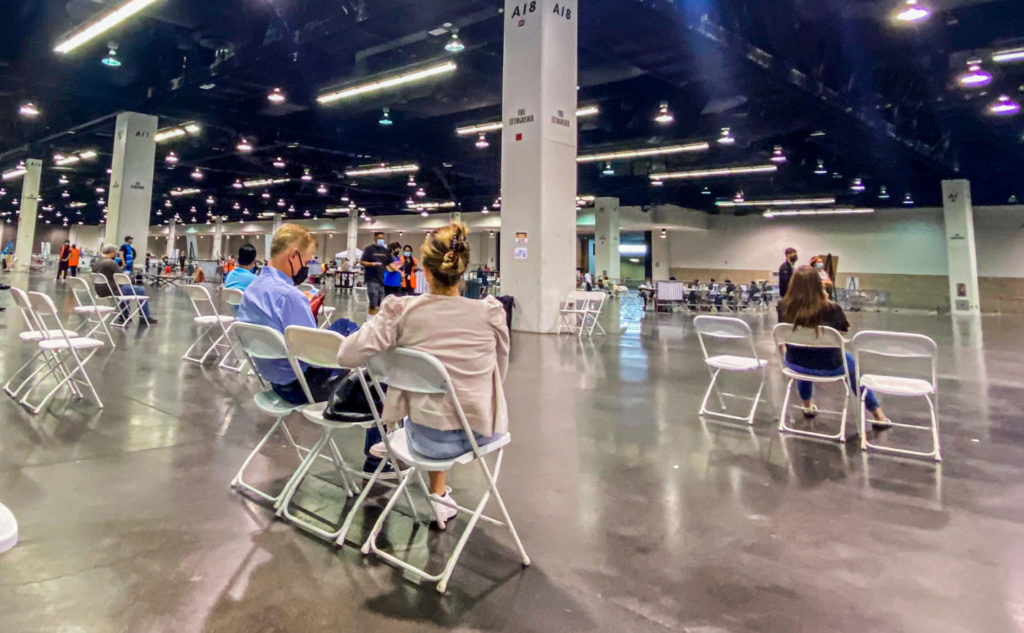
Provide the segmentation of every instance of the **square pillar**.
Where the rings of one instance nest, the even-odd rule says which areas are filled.
[[[214,229],[212,250],[211,259],[217,260],[221,257],[223,250],[223,221],[221,216],[217,216],[215,220]]]
[[[349,269],[353,269],[358,263],[357,255],[358,245],[358,232],[360,220],[358,214],[351,211],[348,220],[348,227],[346,237],[346,244],[347,258],[349,265]]]
[[[560,302],[574,286],[574,248],[576,214],[577,148],[576,102],[578,13],[576,0],[504,0],[504,31],[501,180],[502,222],[500,254],[503,293],[514,296],[517,303],[513,327],[518,330],[541,333],[557,332]]]
[[[25,161],[25,173],[22,178],[22,191],[19,199],[20,207],[15,252],[15,270],[27,272],[30,267],[33,250],[38,208],[38,203],[41,174],[42,160],[30,158]]]
[[[166,254],[168,258],[173,258],[174,254],[176,237],[176,218],[172,216],[168,222],[168,234],[166,248]]]
[[[619,280],[621,276],[619,246],[620,241],[619,200],[615,198],[602,198],[596,198],[594,205],[595,213],[595,275],[600,276],[606,273],[611,280]]]
[[[667,281],[670,276],[670,258],[669,237],[662,237],[660,230],[652,231],[651,246],[649,255],[651,263],[651,271],[652,281]]]
[[[120,244],[125,236],[130,235],[136,239],[137,258],[142,262],[148,249],[147,240],[149,232],[155,157],[155,137],[158,122],[157,117],[133,112],[124,112],[117,116],[115,130],[105,234],[105,243]]]
[[[973,220],[973,211],[969,180],[942,180],[943,210],[946,238],[949,290],[952,314],[980,314],[980,304],[975,236]]]

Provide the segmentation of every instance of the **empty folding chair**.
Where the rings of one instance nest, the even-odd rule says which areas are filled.
[[[524,548],[497,487],[504,449],[511,441],[510,433],[484,446],[478,445],[460,404],[447,371],[440,361],[426,353],[406,348],[399,348],[377,353],[367,363],[373,385],[379,389],[379,382],[384,381],[389,388],[414,393],[443,395],[452,403],[463,431],[467,434],[472,450],[458,457],[445,460],[428,459],[412,452],[404,429],[397,429],[390,435],[388,447],[390,454],[410,467],[376,522],[362,548],[364,555],[372,552],[390,564],[397,566],[423,579],[437,582],[438,592],[445,593],[449,580],[467,541],[479,519],[508,529],[520,554],[524,567],[530,565],[530,560]],[[377,548],[377,539],[387,518],[401,494],[415,476],[425,494],[430,494],[423,478],[423,471],[450,471],[457,465],[466,465],[476,462],[488,487],[475,508],[456,506],[460,510],[470,514],[467,525],[440,574],[432,574]],[[492,495],[498,506],[503,520],[497,520],[482,513]],[[493,472],[484,458],[491,454],[496,454]]]
[[[858,384],[862,387],[860,427],[862,448],[905,455],[925,457],[941,461],[939,432],[937,416],[937,344],[929,337],[917,334],[875,331],[861,331],[852,338]],[[932,436],[932,450],[927,452],[875,444],[868,440],[868,425],[863,404],[865,389],[889,396],[913,398],[923,398],[928,405],[930,425],[921,425],[891,422],[893,427],[917,429],[930,431]]]
[[[845,442],[848,407],[852,393],[849,382],[849,375],[845,349],[845,341],[840,333],[833,328],[825,326],[814,328],[794,328],[793,324],[779,323],[773,329],[773,338],[780,355],[782,374],[788,379],[779,421],[779,431],[834,441]],[[794,384],[798,381],[804,381],[816,384],[841,384],[844,390],[843,397],[843,407],[842,412],[821,410],[816,413],[841,414],[838,433],[833,434],[794,428],[788,422],[790,418],[789,404]],[[823,376],[800,373],[787,366],[785,362],[785,355],[787,347],[837,350],[842,359],[842,373],[831,376]]]
[[[353,521],[388,460],[381,460],[374,472],[370,474],[349,467],[333,442],[333,433],[340,430],[365,430],[378,425],[387,449],[388,439],[379,415],[351,413],[342,421],[328,419],[323,416],[327,401],[304,406],[300,410],[304,417],[321,428],[321,437],[312,447],[293,477],[277,511],[279,516],[301,528],[340,545],[344,544],[345,538]],[[290,502],[301,486],[310,469],[325,447],[330,447],[347,496],[359,493],[357,499],[348,511],[340,528],[331,532],[292,513]],[[302,374],[300,363],[338,370],[345,369],[337,364],[337,352],[343,339],[341,335],[332,331],[298,326],[288,326],[284,335],[292,365],[308,399],[314,400]],[[362,370],[357,370],[356,374],[368,402],[373,406],[373,397]],[[356,479],[365,480],[361,487],[356,484]],[[407,498],[415,513],[411,497]]]
[[[232,348],[232,354],[225,355],[219,365],[220,368],[238,372],[242,371],[246,364],[244,357],[244,352],[238,349],[233,338],[229,336],[227,342]],[[244,294],[243,290],[232,288],[222,288],[221,291],[224,302],[228,304],[232,309],[232,313],[236,315]],[[234,358],[240,359],[238,364],[232,365],[230,361]]]
[[[707,415],[745,422],[751,426],[764,386],[767,361],[758,357],[752,332],[748,324],[738,318],[702,315],[695,318],[694,324],[702,351],[711,379],[701,404],[699,415]],[[743,398],[750,397],[720,392],[718,385],[718,378],[722,372],[742,373],[759,372],[760,380],[749,411],[744,415],[736,415],[725,413],[727,408],[724,396]],[[722,411],[712,411],[707,407],[712,391],[716,394]]]
[[[46,336],[32,307],[27,292],[13,286],[9,291],[15,304],[22,316],[25,326],[24,330],[18,334],[20,340],[32,344],[37,352],[11,375],[3,387],[4,392],[9,396],[17,399],[26,387],[32,386],[57,370],[53,360],[53,352],[39,347],[38,343]],[[69,336],[77,336],[77,332],[69,331]],[[47,374],[39,375],[46,370]]]
[[[106,337],[112,347],[116,347],[106,321],[113,317],[117,310],[113,306],[101,305],[97,302],[89,283],[84,278],[72,277],[67,280],[77,303],[73,312],[84,318],[78,330],[80,336],[89,337],[100,330]]]
[[[295,450],[301,461],[311,449],[297,444],[285,420],[291,414],[309,404],[313,404],[311,400],[300,404],[293,404],[281,398],[271,388],[254,394],[254,402],[261,411],[275,418],[275,422],[244,461],[231,483],[232,488],[243,490],[272,503],[276,511],[284,495],[288,492],[291,478],[277,494],[269,493],[244,482],[244,473],[252,461],[279,428],[288,442]],[[289,353],[283,335],[270,327],[236,321],[229,327],[229,333],[239,344],[251,364],[255,359],[272,360],[289,360]]]
[[[220,315],[213,301],[207,288],[201,285],[186,285],[185,290],[193,306],[196,316],[192,319],[198,329],[199,333],[196,339],[184,354],[182,360],[203,364],[210,355],[217,356],[223,354],[226,358],[233,350],[228,333],[228,328],[235,320],[234,316]],[[202,356],[194,356],[193,351],[202,349]]]
[[[44,337],[38,343],[40,349],[53,354],[51,360],[55,369],[54,374],[59,377],[57,384],[35,405],[29,403],[29,397],[39,382],[27,391],[21,401],[32,413],[38,413],[61,387],[67,386],[74,396],[82,397],[77,385],[86,387],[99,407],[104,407],[85,368],[86,364],[104,344],[102,340],[85,337],[76,337],[76,333],[63,328],[54,303],[47,295],[36,292],[29,292],[28,297]]]
[[[604,293],[590,292],[582,290],[574,290],[569,292],[565,300],[560,307],[560,323],[557,333],[561,333],[564,327],[571,334],[582,334],[590,309],[591,295],[600,295],[603,302]]]
[[[126,304],[128,308],[124,323],[126,325],[138,314],[148,326],[150,322],[145,313],[144,307],[148,301],[148,296],[137,294],[134,286],[129,275],[122,273],[113,273],[115,289],[120,297],[120,301]],[[122,290],[125,288],[129,289],[126,291]]]

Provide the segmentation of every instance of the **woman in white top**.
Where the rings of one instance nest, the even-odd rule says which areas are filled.
[[[396,347],[409,347],[431,354],[445,366],[452,380],[453,387],[478,444],[486,444],[508,433],[508,416],[502,385],[508,366],[509,336],[504,308],[493,296],[482,300],[460,297],[459,281],[469,265],[468,228],[457,222],[436,231],[423,242],[420,259],[429,287],[429,293],[416,296],[390,296],[384,300],[378,313],[341,344],[338,357],[341,366],[360,367],[375,353]],[[382,417],[389,422],[404,419],[411,450],[427,458],[448,459],[472,450],[447,396],[406,393],[396,389],[388,389]],[[445,488],[446,472],[431,472],[430,477],[430,496],[450,500],[450,492]],[[444,503],[433,503],[435,514],[446,523],[457,511]]]

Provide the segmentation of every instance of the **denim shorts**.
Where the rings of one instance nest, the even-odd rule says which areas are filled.
[[[464,454],[473,450],[464,430],[441,430],[430,427],[419,425],[406,418],[404,424],[410,448],[417,454],[430,459],[450,459]],[[473,434],[479,447],[501,438],[500,434],[489,437]]]
[[[384,297],[384,288],[381,284],[375,283],[366,284],[367,297],[369,302],[369,307],[374,309],[379,307]]]

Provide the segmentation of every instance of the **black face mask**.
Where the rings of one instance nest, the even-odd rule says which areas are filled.
[[[795,264],[797,262],[798,258],[798,257],[794,255],[789,258],[789,260],[791,264]]]
[[[309,270],[308,269],[308,265],[301,265],[297,271],[293,269],[291,276],[294,285],[300,285],[307,279]],[[302,261],[301,256],[296,250],[296,256],[298,254],[300,265]],[[290,268],[293,268],[292,264],[291,260],[289,260],[289,264]]]

